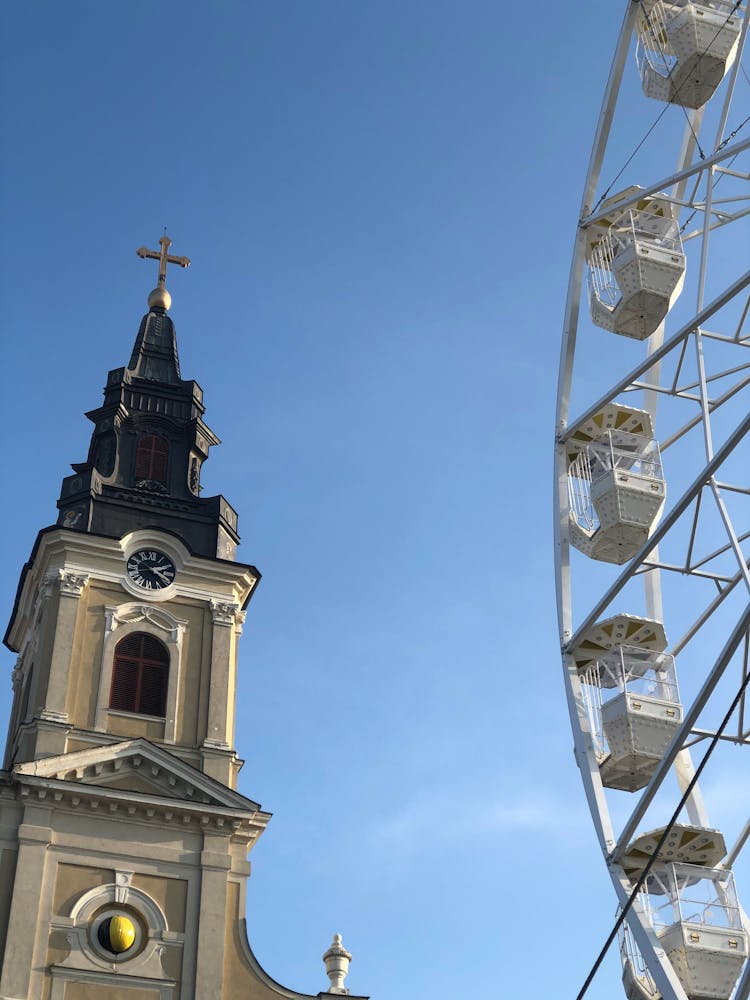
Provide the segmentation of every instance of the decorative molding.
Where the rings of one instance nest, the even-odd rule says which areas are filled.
[[[146,893],[130,886],[131,873],[116,872],[116,882],[96,887],[78,896],[67,917],[53,917],[50,926],[65,933],[70,950],[60,963],[50,968],[53,978],[52,998],[64,997],[64,981],[99,985],[108,984],[158,991],[160,999],[169,1000],[177,984],[163,971],[162,956],[166,946],[182,948],[184,939],[182,935],[169,934],[166,916],[156,901]],[[97,925],[111,913],[118,912],[122,904],[140,914],[142,926],[147,929],[136,954],[131,958],[124,956],[113,957],[102,950],[96,939]]]
[[[69,717],[67,713],[44,708],[40,711],[39,716],[40,719],[49,722],[67,724],[69,720]]]
[[[136,482],[136,488],[142,490],[153,493],[166,494],[168,493],[167,487],[163,483],[152,480],[141,480]]]
[[[41,582],[35,597],[32,615],[33,620],[37,623],[43,606],[52,594],[53,587],[57,579],[57,575],[53,573],[49,573],[44,576]]]
[[[210,602],[212,617],[214,624],[224,626],[230,626],[244,622],[244,613],[240,610],[239,605],[235,602],[229,602],[212,599]]]
[[[168,929],[167,917],[157,902],[142,890],[131,886],[132,873],[119,873],[115,875],[124,874],[125,878],[123,895],[122,899],[118,898],[118,882],[97,886],[88,890],[78,897],[71,907],[69,915],[75,925],[88,926],[91,918],[102,905],[119,902],[128,904],[141,911],[150,930],[160,934]]]
[[[105,607],[105,635],[109,635],[122,625],[143,623],[144,622],[152,625],[168,634],[168,641],[179,643],[187,627],[187,621],[178,619],[165,609],[144,604],[129,603],[125,605]]]
[[[62,966],[51,966],[50,971],[52,978],[52,991],[50,995],[50,1000],[64,1000],[66,993],[66,983],[85,983],[98,986],[109,985],[118,988],[145,989],[158,992],[159,1000],[171,1000],[177,985],[175,981],[169,980],[156,980],[148,978],[117,973],[75,969]]]
[[[23,679],[24,673],[22,665],[22,658],[20,655],[16,661],[15,665],[12,672],[12,687],[14,694],[20,691]]]
[[[183,639],[189,622],[177,618],[163,607],[133,602],[117,606],[106,606],[104,610],[105,619],[96,720],[96,729],[106,732],[113,664],[114,649],[121,636],[129,631],[149,631],[166,643],[170,658],[163,740],[168,743],[175,743],[178,706],[179,679],[181,668]]]
[[[70,596],[79,599],[89,579],[89,575],[83,572],[79,572],[63,569],[57,570],[60,583],[60,591],[61,595]]]
[[[161,500],[161,494],[134,491],[126,491],[122,489],[113,489],[107,493],[115,498],[152,506],[157,506],[164,509],[188,512],[195,509],[195,505],[191,506],[189,503],[177,501],[167,497]]]
[[[118,903],[126,903],[133,876],[133,872],[116,871],[115,884],[115,901]]]

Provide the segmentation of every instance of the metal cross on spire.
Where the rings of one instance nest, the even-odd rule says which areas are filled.
[[[165,234],[159,240],[161,247],[161,251],[155,251],[142,247],[138,248],[136,252],[138,256],[144,259],[152,259],[159,260],[159,270],[158,285],[165,288],[166,273],[167,263],[177,264],[184,268],[190,267],[190,258],[171,255],[167,251],[173,242]]]
[[[159,261],[159,271],[157,288],[152,291],[148,300],[149,307],[160,307],[166,310],[171,306],[171,297],[165,288],[167,263],[176,264],[184,268],[190,267],[190,258],[171,255],[167,252],[172,243],[171,239],[166,234],[158,239],[161,247],[160,251],[149,250],[145,247],[138,248],[136,254],[143,259],[153,259]]]

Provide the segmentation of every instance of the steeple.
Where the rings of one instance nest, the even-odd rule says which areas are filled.
[[[181,378],[167,290],[161,279],[139,328],[130,364],[109,372],[102,405],[87,415],[94,425],[88,458],[63,483],[58,526],[41,529],[23,571],[5,642],[17,654],[8,740],[0,781],[0,998],[153,998],[157,1000],[333,1000],[349,993],[344,983],[351,956],[337,935],[323,957],[330,985],[315,996],[282,987],[259,966],[246,937],[245,904],[250,852],[271,816],[236,788],[242,761],[235,750],[235,703],[240,671],[239,643],[247,608],[261,576],[255,567],[233,560],[237,516],[222,497],[200,498],[200,468],[216,438],[204,423],[201,387]],[[165,236],[160,255],[160,280],[170,259]],[[256,902],[254,921],[264,919]]]
[[[109,371],[103,405],[85,414],[95,425],[86,462],[73,464],[74,475],[64,478],[59,501],[59,526],[118,538],[134,527],[160,527],[179,535],[196,555],[233,559],[238,541],[236,513],[222,496],[201,498],[200,473],[210,447],[221,442],[203,421],[202,389],[195,381],[181,379],[174,321],[167,315],[172,299],[165,286],[167,264],[189,267],[190,259],[167,254],[172,241],[165,235],[160,238],[160,252],[140,247],[136,253],[142,258],[159,260],[158,286],[148,296],[149,311],[142,318],[128,366]]]

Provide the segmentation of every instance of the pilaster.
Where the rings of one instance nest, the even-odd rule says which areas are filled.
[[[49,826],[49,810],[36,807],[26,807],[23,821],[18,830],[18,859],[16,867],[0,985],[0,996],[4,998],[26,998],[29,994],[35,947],[40,927],[47,923],[40,919],[40,903],[43,897],[48,863],[48,849],[51,839],[51,830]]]
[[[204,745],[209,749],[230,750],[233,739],[233,729],[236,645],[245,616],[236,603],[216,600],[211,600],[211,612],[213,621],[207,730]]]
[[[231,866],[227,837],[206,831],[201,858],[201,885],[196,964],[195,996],[205,1000],[223,1000],[225,924],[227,915],[227,887],[228,873]]]
[[[59,585],[59,600],[55,635],[43,708],[40,714],[41,718],[47,721],[64,723],[68,721],[66,704],[79,600],[88,581],[88,575],[82,572],[60,569],[58,573]]]

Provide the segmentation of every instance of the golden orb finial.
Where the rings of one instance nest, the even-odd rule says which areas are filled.
[[[165,310],[169,310],[172,300],[170,293],[163,286],[159,286],[152,290],[148,297],[148,309],[161,308]]]

